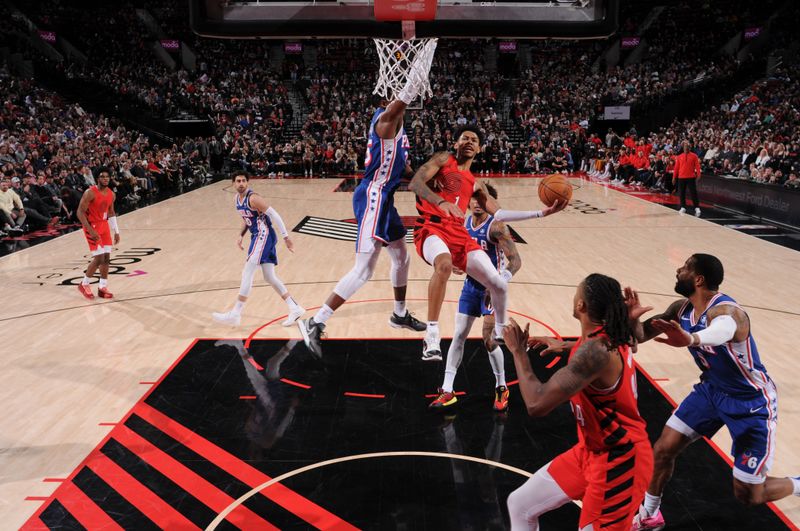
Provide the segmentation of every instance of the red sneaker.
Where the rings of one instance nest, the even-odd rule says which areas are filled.
[[[509,389],[505,386],[498,386],[495,391],[495,399],[493,409],[497,412],[503,412],[508,409]]]
[[[454,406],[457,402],[457,398],[454,392],[446,392],[440,388],[438,390],[439,394],[435,400],[429,404],[429,408],[437,410],[445,409]]]
[[[99,288],[98,291],[98,297],[102,298],[109,299],[113,298],[113,294],[108,291],[107,288]]]
[[[91,290],[91,289],[90,285],[79,284],[78,287],[78,291],[86,298],[92,301],[95,297]]]

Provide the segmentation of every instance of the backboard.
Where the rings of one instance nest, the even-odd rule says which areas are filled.
[[[265,0],[244,2],[231,0],[190,0],[190,16],[192,29],[201,36],[228,38],[326,38],[359,37],[402,38],[401,22],[384,22],[376,20],[373,0]],[[605,38],[617,30],[619,0],[528,0],[519,1],[439,0],[434,20],[417,20],[415,26],[416,37],[537,39],[535,38]]]

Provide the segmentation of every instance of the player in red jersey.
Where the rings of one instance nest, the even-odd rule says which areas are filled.
[[[88,299],[95,299],[90,287],[91,279],[99,266],[100,276],[98,294],[100,298],[114,298],[107,288],[110,255],[113,245],[119,243],[120,235],[114,207],[115,193],[109,188],[110,178],[110,171],[104,168],[99,171],[96,186],[92,186],[84,192],[77,211],[77,216],[83,227],[83,230],[93,257],[78,288],[79,292]],[[114,230],[113,244],[110,230]]]
[[[543,416],[568,399],[578,424],[579,443],[571,449],[555,458],[510,495],[507,501],[512,529],[539,529],[538,516],[573,500],[582,500],[579,530],[630,531],[632,518],[642,500],[653,470],[653,454],[646,430],[646,425],[638,411],[636,391],[636,373],[629,347],[634,337],[621,287],[615,279],[599,274],[591,274],[578,286],[573,303],[573,315],[581,322],[581,338],[573,342],[561,341],[550,338],[528,338],[528,324],[524,331],[512,320],[505,330],[506,345],[513,354],[522,396],[530,416]],[[567,365],[556,372],[546,383],[542,383],[533,372],[527,352],[528,348],[541,343],[548,346],[542,354],[570,349]]]
[[[474,192],[479,190],[470,169],[475,156],[479,153],[482,139],[480,130],[475,126],[466,125],[455,132],[455,156],[446,151],[437,153],[416,172],[408,188],[417,195],[417,209],[420,215],[416,222],[414,236],[417,252],[425,261],[434,267],[428,290],[428,316],[427,330],[423,351],[423,360],[441,359],[440,339],[438,320],[446,289],[447,282],[454,267],[466,273],[488,289],[495,311],[495,338],[502,342],[502,330],[506,323],[507,284],[511,273],[501,274],[493,265],[488,256],[469,234],[464,225],[464,217]],[[492,214],[497,208],[486,195],[482,193],[475,197]]]

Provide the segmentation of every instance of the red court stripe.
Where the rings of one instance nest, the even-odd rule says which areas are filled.
[[[163,474],[182,488],[194,496],[202,503],[219,513],[235,500],[176,460],[122,424],[113,432],[113,438],[133,452],[140,458]],[[273,530],[277,529],[241,504],[227,516],[226,520],[242,529],[256,529]]]
[[[547,368],[549,369],[556,365],[560,360],[561,358],[561,356],[557,356],[547,364],[546,367]]]
[[[370,394],[350,392],[343,392],[344,396],[354,397],[371,398],[385,398],[385,394]]]
[[[304,384],[285,378],[281,378],[280,381],[284,383],[305,389],[310,389],[311,387],[310,385]]]
[[[238,397],[240,398],[238,399],[245,400],[255,400],[257,397],[254,395],[242,395]]]
[[[75,484],[70,481],[63,484],[58,493],[56,498],[77,521],[87,529],[96,530],[123,530],[108,514],[99,507],[80,489]]]
[[[519,379],[508,382],[506,386],[508,387],[516,385],[519,383]]]
[[[138,509],[161,529],[199,529],[197,526],[138,481],[116,463],[103,454],[101,452],[86,465],[92,470],[114,490]]]
[[[269,481],[270,477],[172,419],[143,402],[136,406],[134,412],[170,436],[184,444],[193,451],[221,468],[252,488]],[[353,531],[357,528],[308,499],[279,483],[261,491],[260,493],[318,529],[342,531],[346,530]]]
[[[256,370],[260,371],[264,370],[263,366],[262,366],[256,361],[252,357],[248,357],[247,360]]]
[[[144,385],[153,385],[157,383],[154,381],[140,381],[139,384]]]

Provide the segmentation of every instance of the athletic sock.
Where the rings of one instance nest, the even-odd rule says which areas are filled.
[[[438,325],[438,321],[427,321],[427,337],[436,337],[438,338],[440,334]]]
[[[406,301],[400,301],[394,300],[394,314],[400,317],[404,317],[407,311],[406,306]]]
[[[323,324],[334,314],[334,310],[330,308],[327,304],[323,304],[317,312],[313,318],[315,323]]]
[[[85,276],[84,276],[81,282],[82,285],[88,285],[90,284],[90,280],[89,277]]]
[[[233,309],[232,312],[236,314],[241,314],[242,311],[245,304],[245,302],[243,301],[237,300]]]
[[[503,351],[498,345],[495,349],[488,353],[489,355],[491,366],[496,379],[496,387],[506,386]]]
[[[108,280],[103,278],[102,277],[99,281],[99,288],[103,289],[107,288],[108,284]]]
[[[454,380],[456,376],[456,372],[445,371],[443,384],[442,385],[442,390],[445,392],[453,392]]]
[[[794,477],[788,478],[792,481],[793,485],[793,495],[796,496],[800,496],[800,476],[796,476],[798,477]]]
[[[294,311],[300,308],[299,307],[299,306],[294,299],[290,296],[285,299],[285,300],[287,304],[290,311]]]
[[[646,492],[643,504],[643,507],[648,517],[656,514],[659,509],[661,501],[661,496],[655,496],[650,494]]]

